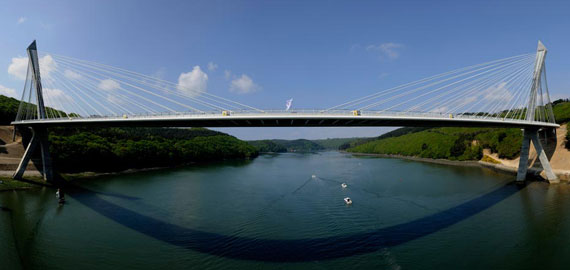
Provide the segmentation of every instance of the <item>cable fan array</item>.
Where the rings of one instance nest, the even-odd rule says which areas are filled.
[[[375,111],[375,113],[384,114],[394,113],[401,114],[420,114],[439,115],[457,117],[472,117],[528,120],[525,115],[527,106],[531,97],[531,87],[534,82],[533,77],[535,63],[535,53],[515,56],[458,69],[419,80],[388,89],[354,100],[330,108],[324,111],[347,109],[363,111]],[[542,78],[539,85],[535,121],[554,122],[546,82],[546,70],[542,67],[541,74]]]
[[[215,111],[238,111],[245,110],[262,112],[262,110],[203,91],[196,87],[181,85],[143,74],[111,66],[49,53],[40,53],[40,60],[42,94],[46,110],[47,118],[86,117],[98,117],[142,115],[174,114],[187,113],[198,114]],[[37,97],[30,64],[18,115],[16,121],[37,119]]]
[[[461,118],[486,118],[554,122],[546,78],[546,71],[543,64],[538,76],[534,76],[537,57],[532,53],[505,58],[454,70],[391,88],[320,111],[320,113],[336,114],[341,110],[356,110],[358,114],[391,115],[414,115]],[[272,113],[202,91],[201,87],[195,87],[169,82],[158,78],[111,66],[49,53],[40,53],[40,61],[42,92],[47,118],[53,119],[64,118],[79,118],[126,117],[142,115],[181,114],[201,114],[224,111],[245,111],[263,113]],[[36,88],[30,64],[16,121],[38,119]],[[530,120],[526,113],[528,104],[535,104],[535,118]],[[196,81],[201,78],[189,78]]]

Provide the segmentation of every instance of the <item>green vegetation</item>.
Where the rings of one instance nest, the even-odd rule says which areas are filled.
[[[8,125],[15,120],[17,115],[20,104],[20,100],[2,95],[0,95],[0,125]],[[46,107],[46,113],[49,115],[56,115],[64,117],[75,115],[73,114],[68,115],[64,112],[48,107]],[[35,107],[29,106],[30,110],[27,110],[24,112],[30,115],[35,115],[37,112]],[[29,103],[25,103],[23,107],[27,108],[25,105]]]
[[[352,152],[401,155],[454,160],[478,160],[482,158],[482,149],[487,148],[494,153],[498,153],[499,157],[511,159],[515,158],[519,155],[522,135],[519,129],[494,128],[414,128],[409,127],[397,129],[380,136],[374,141],[353,141],[347,151]],[[570,119],[570,102],[566,100],[558,100],[553,102],[553,112],[558,123],[567,123]],[[566,136],[566,147],[570,150],[570,131]]]
[[[184,129],[172,128],[102,128],[96,129],[74,128],[54,128],[49,130],[50,151],[55,169],[60,172],[81,172],[85,171],[104,172],[118,171],[133,168],[165,167],[197,162],[204,162],[229,159],[255,158],[259,152],[251,145],[234,137],[223,133],[201,128]],[[21,102],[16,99],[0,95],[0,124],[8,125],[15,119]],[[50,108],[46,108],[48,114],[54,115],[69,116],[63,112]],[[28,114],[36,114],[35,109],[30,109]],[[18,183],[9,182],[10,186]]]
[[[249,141],[249,143],[257,148],[261,152],[272,152],[276,153],[285,152],[312,152],[326,150],[343,150],[358,141],[370,140],[375,138],[327,138],[329,139],[309,140],[304,139],[292,140],[280,140],[276,139],[270,140],[263,140]]]
[[[228,159],[239,159],[256,157],[258,153],[254,147],[232,136],[222,133],[201,128],[184,129],[170,128],[108,128],[96,130],[90,130],[75,128],[59,128],[50,130],[49,140],[54,167],[59,172],[75,172],[92,171],[99,172],[118,171],[133,168],[141,168],[174,166],[194,162],[204,162]]]
[[[312,152],[324,150],[326,148],[312,141],[304,139],[292,140],[279,140],[275,139],[273,140],[264,140],[248,141],[248,143],[254,146],[260,152]]]
[[[566,123],[570,121],[570,100],[568,99],[560,99],[553,102],[553,110],[555,118],[557,123]]]
[[[494,152],[498,152],[500,157],[509,158],[517,157],[522,139],[521,131],[517,129],[477,128],[433,128],[417,132],[409,133],[399,136],[394,136],[373,141],[348,149],[349,152],[389,154],[409,156],[417,156],[427,158],[432,158],[456,160],[477,160],[482,158],[482,148],[489,148]]]
[[[349,145],[354,142],[356,141],[368,139],[370,138],[362,138],[354,137],[352,138],[331,138],[316,140],[311,140],[315,143],[322,146],[324,148],[328,150],[337,150],[341,149],[342,146]]]
[[[19,189],[26,189],[31,188],[39,186],[31,183],[10,179],[12,178],[4,177],[0,177],[0,191],[12,190]]]
[[[0,95],[0,124],[3,125],[9,125],[16,117],[19,105],[20,105],[20,101],[13,98]]]
[[[263,152],[267,153],[271,152],[272,153],[278,153],[287,152],[287,148],[284,146],[280,144],[276,143],[272,140],[259,140],[255,141],[248,141],[249,144],[255,147],[259,152]]]

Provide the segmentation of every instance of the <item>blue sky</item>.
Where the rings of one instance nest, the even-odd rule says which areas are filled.
[[[25,47],[36,38],[40,50],[111,65],[151,75],[157,75],[175,83],[181,73],[190,72],[197,64],[208,76],[206,91],[260,108],[283,108],[286,99],[294,98],[294,108],[325,108],[393,86],[465,66],[534,51],[538,39],[542,40],[549,50],[547,60],[549,86],[552,97],[570,97],[570,49],[570,34],[570,1],[286,1],[2,1],[0,8],[0,21],[3,37],[0,41],[0,81],[0,92],[20,94],[24,83],[7,72],[13,57],[25,56]],[[317,138],[363,136],[375,136],[388,130],[384,128],[238,128],[222,130],[243,139],[276,138]],[[245,78],[239,86],[232,87],[232,81]]]

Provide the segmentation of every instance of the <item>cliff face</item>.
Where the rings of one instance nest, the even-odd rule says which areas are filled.
[[[566,144],[567,124],[563,124],[556,132],[556,139],[550,138],[545,141],[543,139],[543,146],[554,171],[561,180],[570,180],[570,150],[566,149],[565,144]],[[507,169],[512,169],[516,170],[518,168],[519,158],[513,159],[500,159],[496,153],[491,153],[490,149],[485,149],[483,154],[491,157],[497,161],[500,162],[499,165]],[[531,168],[536,168],[537,170],[541,170],[541,168],[535,148],[531,145],[530,154]],[[544,172],[540,174],[543,176]]]
[[[0,126],[0,176],[11,177],[15,171],[25,150],[22,144],[22,139],[20,136],[16,136],[13,142],[13,134],[14,130],[13,126]],[[26,175],[38,176],[41,174],[37,170],[32,161],[27,168]]]

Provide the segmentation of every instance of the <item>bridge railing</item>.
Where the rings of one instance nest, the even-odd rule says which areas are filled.
[[[367,110],[363,111],[347,110],[329,110],[307,109],[300,109],[298,110],[265,110],[261,111],[251,110],[213,111],[195,112],[197,111],[177,112],[165,112],[153,114],[105,115],[93,115],[85,117],[67,117],[53,118],[42,120],[26,120],[16,121],[20,123],[44,121],[58,121],[91,120],[131,120],[135,119],[186,118],[209,118],[223,116],[231,117],[242,116],[290,116],[294,115],[301,116],[356,116],[369,116],[388,117],[446,119],[463,119],[484,120],[505,121],[521,123],[530,123],[526,120],[488,116],[490,115],[464,114],[454,114],[433,112],[393,111],[381,111]]]

